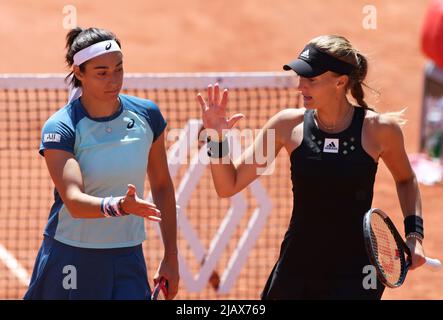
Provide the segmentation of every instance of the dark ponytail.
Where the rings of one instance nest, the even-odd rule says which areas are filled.
[[[78,27],[70,30],[66,37],[66,46],[67,52],[65,58],[68,67],[71,68],[74,62],[74,55],[81,50],[94,44],[102,41],[111,40],[115,40],[121,48],[121,44],[119,40],[114,33],[104,29],[94,28],[87,28],[85,29]],[[68,75],[65,80],[68,81],[69,77],[73,75],[71,83],[74,87],[81,87],[81,82],[74,76],[72,70]],[[87,62],[80,64],[79,69],[84,72],[84,67]]]

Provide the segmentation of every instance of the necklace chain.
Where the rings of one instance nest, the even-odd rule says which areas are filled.
[[[111,133],[112,132],[112,128],[109,124],[110,120],[107,120],[105,123],[105,130],[107,133]],[[118,98],[119,101],[119,105],[116,112],[118,112],[122,106],[120,98]],[[113,115],[115,114],[114,112]]]
[[[314,110],[314,115],[320,125],[327,130],[333,130],[337,128],[337,125],[329,126],[325,125],[320,118],[318,114],[317,109]],[[348,117],[351,113],[354,108],[351,106],[341,122],[344,123],[347,119]]]

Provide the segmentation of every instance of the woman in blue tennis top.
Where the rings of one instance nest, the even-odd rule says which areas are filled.
[[[68,32],[66,62],[72,69],[71,85],[76,89],[68,104],[51,116],[43,126],[40,153],[44,157],[51,177],[55,185],[54,201],[44,233],[44,239],[38,254],[29,288],[24,299],[148,299],[150,295],[146,266],[141,244],[146,238],[144,224],[145,219],[160,223],[164,247],[164,257],[154,278],[155,283],[161,277],[165,277],[169,284],[168,300],[177,294],[179,277],[178,270],[176,224],[176,208],[173,184],[168,171],[164,141],[165,120],[155,102],[136,97],[120,94],[123,80],[123,57],[119,40],[109,31],[96,28],[76,28]],[[149,178],[154,204],[142,199],[146,172]]]

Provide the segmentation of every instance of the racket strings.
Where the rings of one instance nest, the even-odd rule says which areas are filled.
[[[371,233],[373,252],[380,270],[388,282],[394,285],[398,283],[402,277],[404,270],[404,256],[402,252],[400,252],[399,246],[396,240],[388,226],[385,222],[382,217],[377,214],[372,216],[371,223]]]

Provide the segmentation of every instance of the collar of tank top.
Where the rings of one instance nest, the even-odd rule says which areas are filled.
[[[314,119],[318,122],[317,125],[320,124],[321,127],[329,131],[335,131],[338,129],[343,129],[340,127],[344,125],[347,123],[349,116],[353,114],[354,107],[351,105],[350,105],[344,117],[338,122],[331,126],[326,125],[320,118],[318,114],[317,109],[314,110]]]

